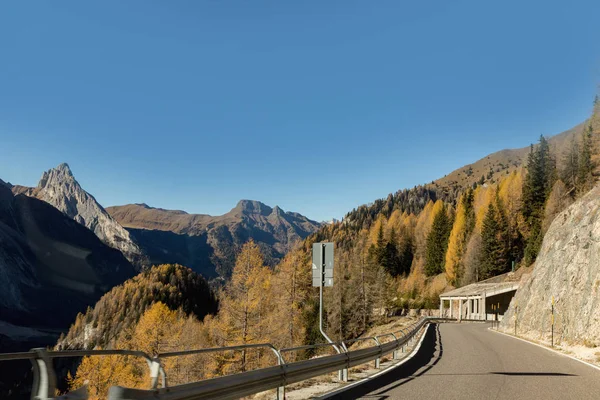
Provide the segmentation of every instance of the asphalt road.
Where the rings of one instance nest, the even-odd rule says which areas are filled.
[[[438,325],[430,325],[419,353],[405,364],[360,385],[353,387],[330,398],[337,399],[367,399],[371,400],[414,399],[477,399],[512,400],[535,399],[583,399],[600,400],[600,371],[579,362],[519,340],[488,331],[489,324],[467,323],[458,324],[446,323]]]

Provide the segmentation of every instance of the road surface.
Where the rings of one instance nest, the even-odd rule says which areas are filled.
[[[406,399],[441,399],[445,400],[458,399],[498,400],[551,399],[563,400],[574,399],[600,399],[600,371],[579,362],[519,340],[489,331],[489,324],[473,323],[430,325],[418,355],[399,367],[329,398],[334,399],[356,399],[381,400]]]

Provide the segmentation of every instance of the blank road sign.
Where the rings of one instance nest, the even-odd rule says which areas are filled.
[[[334,243],[313,243],[313,250],[312,267],[313,277],[313,287],[320,287],[323,282],[325,287],[333,286],[334,251]]]

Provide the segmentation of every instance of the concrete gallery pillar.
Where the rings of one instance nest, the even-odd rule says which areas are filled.
[[[466,315],[466,319],[471,319],[471,301],[473,301],[469,298],[467,298],[466,302],[467,306]]]
[[[486,303],[486,295],[485,290],[482,296],[482,308],[483,320],[487,320]]]
[[[462,312],[463,308],[463,300],[460,298],[458,299],[459,303],[459,314],[458,318],[459,322],[462,321],[463,316]]]
[[[444,301],[441,297],[440,300],[440,312],[439,317],[442,318],[444,317],[443,312],[444,314]]]

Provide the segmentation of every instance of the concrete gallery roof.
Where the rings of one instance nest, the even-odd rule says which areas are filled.
[[[480,297],[484,296],[488,297],[516,290],[519,288],[519,282],[484,283],[475,283],[441,294],[440,298],[444,299],[453,298]]]

